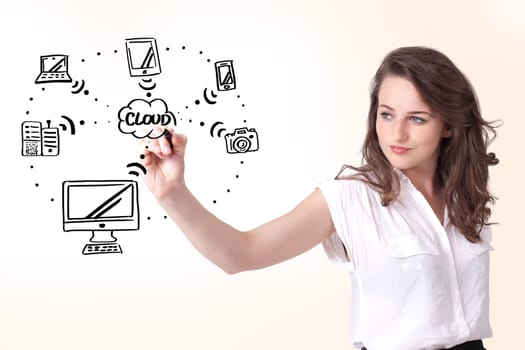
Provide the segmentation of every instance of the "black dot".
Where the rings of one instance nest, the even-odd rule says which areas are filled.
[[[166,47],[166,51],[169,51],[171,49],[168,47]]]
[[[167,216],[165,214],[164,219],[167,219]]]
[[[182,50],[185,50],[187,48],[184,46],[182,46]]]
[[[54,198],[51,198],[51,202],[55,201],[54,200]]]
[[[84,93],[84,95],[87,95],[85,96],[89,95],[89,90],[85,90]]]
[[[242,107],[245,107],[245,104],[242,104]]]
[[[42,87],[42,91],[45,91],[45,87]]]
[[[237,95],[237,98],[240,98],[240,95]]]
[[[85,121],[84,120],[80,120],[79,124],[82,125],[86,124],[85,123]]]
[[[151,220],[151,216],[150,218],[148,215],[147,220]]]
[[[144,159],[145,157],[145,155],[141,154],[140,157],[140,159]],[[147,149],[147,146],[146,147]]]
[[[189,123],[192,123],[192,119],[189,119]]]
[[[186,106],[184,107],[187,109],[190,107]]]
[[[213,203],[216,204],[218,202],[215,200],[213,200]]]
[[[96,101],[94,102],[98,102],[98,98],[93,99]]]
[[[115,49],[114,52],[115,53],[119,52]]]
[[[26,111],[26,115],[29,115],[31,113],[28,111]]]
[[[209,59],[207,59],[207,62],[211,62],[211,60]]]
[[[101,52],[97,52],[97,56],[100,56],[101,54]]]
[[[240,161],[240,164],[244,164],[244,161]]]
[[[81,62],[85,62],[85,59],[81,59]]]
[[[230,189],[227,189],[227,192],[230,193]]]
[[[152,96],[152,95],[149,91],[146,95],[148,98]]]
[[[109,105],[105,105],[107,106],[108,109],[109,107]]]
[[[32,165],[30,165],[30,168],[33,169],[35,167]]]
[[[35,183],[35,186],[38,187],[40,185],[37,183]]]
[[[200,124],[200,126],[204,126],[205,124],[205,123],[201,121]]]
[[[203,51],[199,51],[199,54],[203,54]]]
[[[234,176],[237,178],[239,178],[239,175]]]
[[[33,101],[33,97],[30,97],[29,100],[32,101]]]
[[[248,121],[244,120],[244,124],[245,123]]]
[[[200,101],[199,100],[195,100],[195,104],[198,105],[200,104]]]
[[[94,124],[97,124],[97,121],[94,121]]]

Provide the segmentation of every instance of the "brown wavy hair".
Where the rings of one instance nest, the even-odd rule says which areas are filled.
[[[362,166],[357,167],[345,165],[337,177],[348,167],[358,172],[350,177],[365,181],[379,192],[384,207],[397,198],[400,191],[400,179],[380,148],[376,128],[379,89],[384,78],[389,75],[399,76],[412,82],[427,105],[443,119],[446,127],[452,131],[452,136],[441,139],[437,168],[437,174],[444,185],[446,202],[450,220],[471,243],[479,242],[482,226],[493,224],[488,222],[491,212],[488,203],[493,204],[497,198],[488,191],[488,166],[499,162],[494,153],[487,153],[487,148],[497,135],[493,123],[498,121],[487,122],[481,116],[478,99],[470,82],[448,57],[434,49],[419,47],[401,47],[389,53],[383,60],[370,84],[370,107],[368,117],[368,129],[362,149]]]

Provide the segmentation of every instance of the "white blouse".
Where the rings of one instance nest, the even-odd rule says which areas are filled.
[[[489,256],[491,237],[490,226],[485,226],[481,233],[482,243],[472,244],[449,222],[446,209],[443,226],[424,197],[401,171],[397,170],[401,178],[401,190],[399,200],[382,207],[379,193],[360,180],[328,180],[318,185],[329,207],[336,232],[322,242],[328,257],[350,272],[352,287],[352,311],[351,334],[354,346],[358,348],[364,346],[371,350],[413,350],[449,348],[466,341],[490,337],[492,332],[489,322]]]

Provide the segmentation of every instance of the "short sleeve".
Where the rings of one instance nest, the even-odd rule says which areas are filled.
[[[344,190],[349,184],[350,180],[339,180],[331,179],[318,184],[318,187],[322,193],[328,205],[335,230],[332,234],[323,240],[322,245],[329,259],[341,267],[352,272],[355,268],[352,257],[353,246],[349,230],[350,226],[348,223],[348,191]]]

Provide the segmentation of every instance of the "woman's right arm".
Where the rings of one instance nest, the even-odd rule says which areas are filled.
[[[312,248],[334,231],[329,209],[323,196],[319,189],[315,190],[292,210],[286,214],[251,230],[242,232],[223,222],[206,209],[191,193],[184,182],[184,156],[187,139],[184,135],[175,134],[172,129],[170,139],[163,137],[152,141],[145,150],[144,164],[147,168],[145,182],[160,204],[198,251],[215,264],[228,273],[235,273],[243,271],[263,268],[294,257]]]

